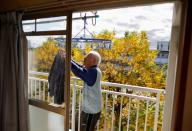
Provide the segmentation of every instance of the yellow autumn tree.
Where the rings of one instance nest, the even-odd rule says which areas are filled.
[[[115,38],[110,36],[115,33],[111,32],[105,32],[106,34],[104,35],[98,34],[99,38],[101,38],[101,36],[105,36],[106,38],[111,38],[113,42],[112,49],[108,50],[104,48],[98,50],[102,57],[102,62],[101,66],[103,73],[103,80],[113,82],[125,84],[135,85],[147,87],[158,88],[165,88],[165,74],[163,69],[156,65],[155,60],[157,56],[157,51],[151,50],[150,50],[149,46],[149,42],[147,38],[147,36],[145,32],[138,33],[134,32],[131,33],[126,35],[126,37],[122,38]],[[109,37],[106,37],[108,33]]]
[[[49,39],[47,41],[43,43],[43,45],[35,49],[35,55],[36,61],[35,59],[34,64],[37,69],[37,71],[45,72],[49,72],[55,56],[58,51],[57,42],[51,38],[47,38]]]

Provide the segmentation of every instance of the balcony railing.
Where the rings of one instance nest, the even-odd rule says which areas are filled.
[[[115,131],[142,131],[140,130],[147,131],[152,130],[154,131],[161,130],[163,113],[163,108],[164,104],[163,102],[165,91],[160,89],[156,89],[145,87],[135,86],[116,83],[106,82],[102,82],[103,106],[102,114],[100,119],[97,125],[97,130],[101,130],[108,131],[108,130]],[[48,73],[29,71],[29,98],[32,104],[36,106],[43,107],[46,109],[51,108],[47,106],[50,100],[48,89],[48,83],[47,79]],[[81,101],[81,96],[82,82],[79,78],[72,77],[71,82],[71,106],[72,108],[70,116],[71,116],[71,129],[74,131],[75,129],[75,120],[77,116],[80,121]],[[64,109],[59,108],[57,110],[53,107],[52,111],[63,115]],[[80,124],[78,122],[78,130]]]

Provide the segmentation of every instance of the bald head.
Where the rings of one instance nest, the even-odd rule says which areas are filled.
[[[90,67],[95,65],[98,66],[99,65],[101,61],[101,57],[99,53],[95,51],[92,51],[88,53],[84,59],[84,63],[85,67],[89,68]]]

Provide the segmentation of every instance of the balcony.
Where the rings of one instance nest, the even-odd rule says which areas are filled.
[[[161,65],[169,63],[168,62],[168,57],[166,58],[156,58],[155,62],[158,64],[162,64]]]
[[[106,82],[102,82],[103,107],[101,118],[97,125],[97,130],[112,131],[157,131],[161,130],[163,113],[164,100],[165,90],[152,88],[121,84],[117,83]],[[29,74],[29,93],[28,91],[30,105],[32,105],[30,108],[30,115],[34,114],[34,110],[45,110],[50,111],[57,114],[53,114],[51,119],[54,119],[54,121],[60,121],[55,119],[57,118],[62,121],[64,119],[60,117],[64,114],[64,109],[55,107],[49,105],[51,98],[50,100],[48,89],[48,82],[47,78],[49,73],[30,71]],[[81,102],[81,96],[82,82],[79,78],[72,77],[71,82],[71,101],[70,126],[72,131],[74,131],[75,127],[75,121],[76,117],[80,120]],[[42,112],[40,111],[38,115],[41,115],[40,118],[44,117]],[[30,117],[34,118],[30,120],[34,123],[36,120],[33,116]],[[60,125],[62,129],[64,125]],[[58,129],[58,122],[56,122]]]

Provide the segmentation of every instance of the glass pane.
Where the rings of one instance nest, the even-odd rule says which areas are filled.
[[[59,17],[55,17],[47,18],[37,19],[36,22],[36,31],[47,31],[62,30],[66,30],[66,16],[63,16]],[[23,26],[24,32],[30,32],[35,31],[35,20],[25,20],[27,21],[23,21]]]
[[[61,16],[61,17],[45,18],[41,19],[37,19],[37,31],[44,31],[59,30],[65,30],[66,28],[66,16]]]
[[[26,20],[22,22],[23,24],[23,28],[24,32],[30,32],[35,31],[35,20]]]
[[[64,50],[65,49],[65,45],[66,37],[62,35],[52,35],[50,36],[29,36],[27,37],[28,41],[28,67],[29,71],[28,88],[28,96],[30,99],[34,99],[46,102],[51,106],[52,106],[62,109],[64,106],[64,93],[65,71],[65,58],[60,55],[60,49]],[[64,117],[62,115],[58,114],[32,106],[30,106],[30,118],[31,130],[38,131],[44,130],[55,131],[55,130],[59,131],[63,131],[64,129],[63,125],[64,121]]]
[[[28,60],[29,70],[32,71],[36,71],[48,73],[49,72],[54,59],[54,57],[57,53],[60,48],[64,48],[65,46],[65,40],[66,42],[65,36],[61,36],[57,35],[59,36],[29,36],[27,37],[28,41]]]

